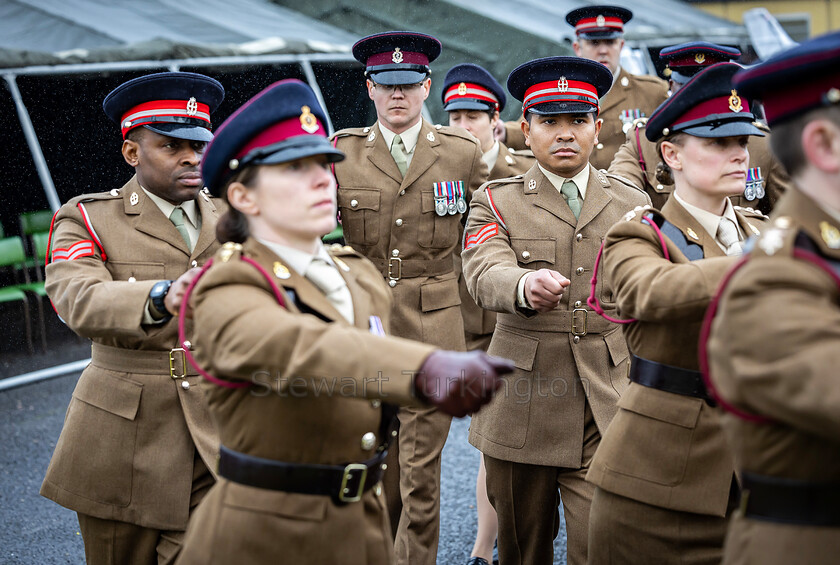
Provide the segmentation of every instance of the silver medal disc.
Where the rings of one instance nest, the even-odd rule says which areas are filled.
[[[756,188],[756,194],[758,199],[764,198],[765,194],[764,183],[762,182],[758,182]]]
[[[457,208],[458,212],[462,214],[466,212],[467,210],[467,205],[465,199],[461,198],[459,198],[457,202]]]
[[[457,205],[455,201],[450,201],[448,205],[448,214],[453,215],[457,213]]]
[[[435,209],[436,213],[440,216],[445,216],[447,213],[447,207],[445,201],[441,199],[437,199],[435,203]]]
[[[745,190],[744,192],[745,198],[749,201],[755,200],[757,195],[754,186],[750,185],[748,185]]]

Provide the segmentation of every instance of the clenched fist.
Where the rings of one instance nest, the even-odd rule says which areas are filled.
[[[527,301],[534,310],[541,313],[547,312],[557,307],[562,297],[565,290],[570,284],[569,280],[558,272],[548,269],[541,269],[527,275],[524,284],[524,294]]]

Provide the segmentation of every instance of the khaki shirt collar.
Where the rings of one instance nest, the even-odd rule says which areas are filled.
[[[407,153],[412,154],[416,146],[423,121],[421,116],[417,123],[400,134]],[[379,128],[382,134],[388,148],[390,150],[394,138],[397,134],[386,127],[380,122],[378,122]]]
[[[481,158],[487,166],[489,171],[493,169],[498,158],[499,153],[500,149],[500,145],[498,141],[495,141],[493,146],[487,152],[483,153]]]
[[[292,247],[269,241],[258,238],[254,238],[259,242],[273,252],[287,263],[289,267],[305,278],[310,263],[315,259],[319,258],[332,265],[336,265],[327,252],[325,246],[319,241],[318,248],[315,254],[311,254]]]
[[[740,236],[743,241],[744,235],[740,227],[739,222],[735,214],[734,208],[729,199],[726,199],[726,202],[723,216],[719,216],[688,203],[678,195],[676,191],[671,194],[677,201],[691,216],[695,218],[700,225],[717,241],[717,233],[721,218],[725,217],[731,220],[737,228]]]
[[[538,164],[538,167],[559,193],[561,191],[562,185],[567,180],[571,180],[577,187],[583,200],[586,196],[586,189],[589,181],[590,169],[588,163],[580,172],[570,179],[565,178],[555,174],[545,169],[542,165]]]
[[[168,220],[173,211],[177,206],[154,194],[141,186],[142,189],[146,194],[157,206]],[[194,200],[189,200],[180,204],[185,216],[194,228],[198,229],[199,223],[198,210]]]

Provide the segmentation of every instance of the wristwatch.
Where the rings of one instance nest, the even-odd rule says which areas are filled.
[[[162,322],[166,322],[174,316],[167,310],[165,303],[165,299],[173,282],[172,280],[164,280],[156,283],[152,288],[149,294],[149,297],[153,310],[161,317],[157,319]]]

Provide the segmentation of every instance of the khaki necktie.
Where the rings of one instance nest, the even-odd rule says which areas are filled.
[[[390,150],[391,155],[394,159],[397,166],[403,176],[405,175],[407,168],[407,155],[404,143],[399,134],[396,134],[393,139]]]
[[[733,221],[726,217],[722,217],[719,224],[717,232],[717,239],[723,246],[728,256],[739,255],[743,252],[737,227]]]
[[[565,180],[561,188],[561,192],[576,219],[579,219],[582,206],[581,200],[579,198],[579,192],[577,187],[574,182],[570,180]]]
[[[352,324],[354,320],[354,311],[350,292],[345,281],[335,266],[320,258],[314,257],[306,271],[305,276],[319,288],[323,291],[329,301],[344,318]]]
[[[175,207],[168,219],[172,222],[179,233],[184,240],[189,250],[192,251],[192,245],[189,233],[184,224],[184,216],[183,209],[179,207]]]

